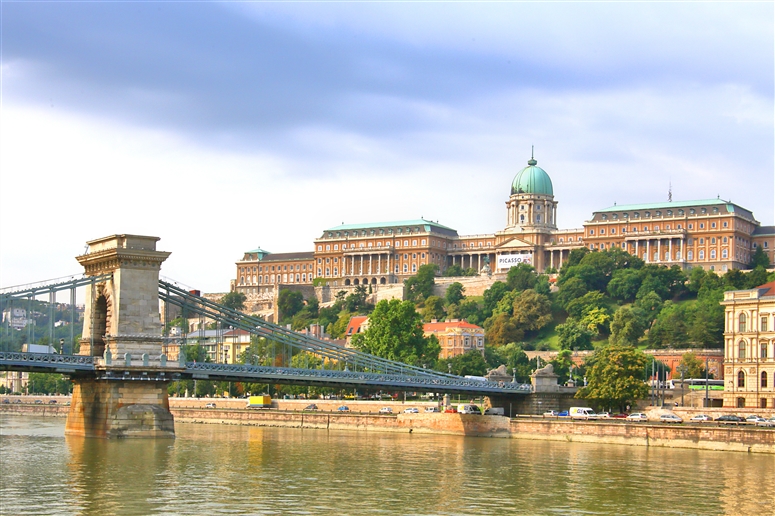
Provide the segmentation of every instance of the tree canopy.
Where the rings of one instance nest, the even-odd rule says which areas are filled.
[[[577,392],[576,397],[593,402],[603,409],[617,409],[623,412],[627,404],[633,405],[635,401],[646,397],[648,393],[648,385],[644,382],[643,373],[647,358],[644,353],[629,346],[609,345],[597,350],[588,363],[586,372],[587,384]]]
[[[247,299],[245,294],[237,291],[233,291],[228,293],[221,298],[220,304],[225,306],[234,310],[244,310],[244,303]]]
[[[352,344],[356,349],[388,359],[419,366],[426,365],[430,367],[434,366],[440,352],[440,346],[435,336],[425,337],[423,333],[423,328],[421,318],[412,302],[394,299],[379,301],[370,317],[368,329],[363,333],[353,336]]]

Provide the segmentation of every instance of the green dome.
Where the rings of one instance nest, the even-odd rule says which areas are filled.
[[[532,158],[528,161],[528,166],[521,170],[515,177],[512,183],[511,191],[511,195],[521,193],[546,195],[553,196],[553,188],[551,180],[548,174],[541,168],[537,166],[537,161]]]

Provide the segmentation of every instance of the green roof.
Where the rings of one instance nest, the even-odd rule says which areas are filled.
[[[730,212],[734,211],[733,204],[727,201],[718,198],[716,199],[710,199],[690,201],[668,201],[657,203],[634,204],[626,205],[616,205],[603,209],[594,211],[597,213],[610,212],[617,211],[632,211],[643,210],[660,209],[683,208],[699,206],[727,205],[727,210]]]
[[[453,229],[434,222],[423,219],[414,219],[416,220],[411,220],[387,222],[370,223],[350,224],[344,224],[327,229],[324,231],[333,231],[354,230],[369,229],[393,227],[420,226],[425,226],[426,231],[431,227],[443,229],[450,231],[457,232]]]
[[[269,252],[260,248],[256,248],[256,249],[248,251],[245,252],[247,253],[261,253],[268,254]]]
[[[521,170],[515,177],[512,183],[511,192],[512,195],[521,193],[530,194],[536,194],[553,196],[553,188],[551,180],[548,174],[541,168],[537,166],[537,161],[532,158],[528,162],[528,166]]]

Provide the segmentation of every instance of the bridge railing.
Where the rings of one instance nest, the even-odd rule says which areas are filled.
[[[160,298],[186,312],[200,315],[224,324],[290,347],[295,350],[310,353],[336,361],[352,369],[392,374],[441,378],[458,378],[455,376],[389,360],[302,334],[264,320],[258,317],[247,315],[199,296],[192,295],[186,290],[167,281],[160,280]]]

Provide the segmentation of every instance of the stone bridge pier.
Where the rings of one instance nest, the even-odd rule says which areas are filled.
[[[83,331],[79,354],[96,356],[96,377],[74,377],[73,397],[66,424],[66,434],[90,437],[174,437],[174,421],[169,409],[167,389],[171,374],[180,368],[169,367],[163,354],[162,326],[159,315],[159,271],[162,263],[171,253],[156,250],[157,237],[120,234],[89,241],[86,254],[76,257],[88,276],[112,274],[111,278],[87,287]]]

